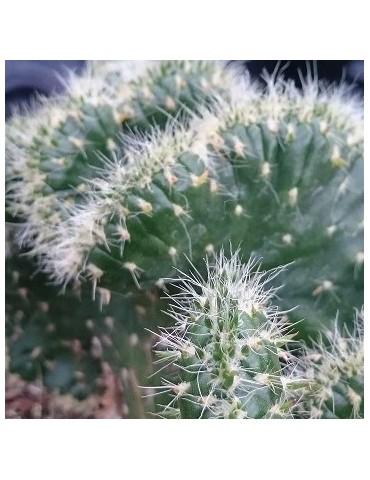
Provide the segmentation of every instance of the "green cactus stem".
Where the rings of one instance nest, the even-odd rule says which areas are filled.
[[[229,241],[240,246],[242,253],[248,257],[253,254],[264,259],[264,269],[295,261],[288,277],[283,274],[282,308],[288,310],[298,305],[291,320],[307,319],[299,325],[303,337],[313,336],[340,309],[344,319],[354,306],[360,308],[363,302],[363,129],[361,108],[343,86],[332,90],[324,89],[314,81],[307,81],[301,93],[291,83],[278,79],[267,79],[267,87],[262,92],[255,85],[233,86],[224,96],[220,94],[217,104],[204,110],[185,127],[172,122],[165,131],[125,138],[122,156],[106,162],[98,179],[88,182],[85,204],[71,208],[71,215],[46,234],[40,232],[32,250],[40,257],[41,267],[55,283],[65,283],[85,275],[92,284],[119,291],[156,285],[163,286],[166,278],[176,276],[176,268],[186,269],[185,253],[198,266],[205,253],[210,256]]]
[[[327,87],[310,78],[303,82],[302,91],[280,77],[265,78],[265,87],[237,78],[216,62],[169,61],[156,63],[92,62],[82,78],[71,77],[65,94],[43,102],[38,111],[12,117],[6,128],[7,214],[16,224],[18,245],[27,249],[21,253],[37,260],[37,273],[33,277],[30,260],[15,257],[13,241],[6,237],[6,339],[10,371],[31,382],[42,379],[47,390],[84,399],[91,398],[104,373],[111,372],[124,388],[122,416],[136,418],[158,413],[158,403],[162,404],[161,416],[184,418],[363,418],[363,313],[351,314],[363,305],[364,244],[363,239],[363,107],[345,86]],[[151,352],[152,337],[143,328],[154,330],[161,321],[158,288],[167,289],[173,306],[169,317],[175,324],[161,329],[159,371],[153,371]],[[227,259],[223,247],[238,244],[239,250]],[[64,287],[64,298],[45,281]],[[178,294],[171,293],[179,271]],[[169,372],[161,386],[157,376]],[[239,256],[251,259],[243,267]],[[189,259],[195,273],[189,275]],[[297,332],[293,339],[291,324]]]
[[[206,260],[207,276],[206,281],[196,272],[184,276],[179,286],[179,293],[171,296],[172,305],[171,316],[177,321],[173,327],[161,330],[157,353],[164,364],[176,366],[178,371],[166,378],[159,390],[171,391],[173,398],[163,410],[162,415],[178,418],[288,418],[292,416],[290,397],[306,382],[285,372],[292,370],[297,359],[285,348],[295,335],[290,334],[291,327],[281,321],[281,315],[271,303],[276,291],[267,285],[282,270],[260,271],[257,262],[253,259],[243,266],[237,250],[228,260],[222,251],[212,267]]]

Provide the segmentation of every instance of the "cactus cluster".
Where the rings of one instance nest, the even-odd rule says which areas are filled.
[[[45,363],[56,346],[76,339],[82,344],[102,339],[83,330],[86,319],[94,317],[93,326],[105,339],[104,318],[118,318],[110,338],[119,342],[113,355],[106,344],[104,361],[120,370],[120,379],[143,416],[139,385],[152,389],[155,382],[146,379],[154,371],[150,354],[129,356],[133,343],[150,351],[146,328],[155,331],[162,322],[160,311],[168,300],[153,302],[150,315],[142,305],[150,295],[157,299],[161,290],[173,292],[172,282],[183,272],[180,296],[170,295],[175,301],[170,319],[177,324],[164,328],[159,352],[172,377],[153,396],[152,411],[156,413],[160,398],[170,400],[162,413],[189,418],[346,417],[363,415],[361,337],[352,310],[363,306],[363,124],[361,104],[344,85],[326,88],[315,78],[306,78],[301,89],[278,75],[264,77],[264,87],[219,62],[166,61],[162,62],[91,62],[82,77],[70,77],[64,93],[51,100],[44,100],[36,111],[15,114],[6,125],[6,185],[7,219],[14,224],[16,242],[24,255],[36,260],[38,275],[31,277],[25,259],[9,260],[9,314],[10,368],[27,376],[17,354],[19,339],[12,330],[15,324],[20,331],[47,329],[50,322],[58,327],[55,339],[42,331]],[[11,291],[14,285],[18,292],[33,292],[35,299],[20,327],[15,305],[21,301]],[[22,261],[28,287],[14,284],[14,264]],[[136,332],[129,320],[137,304],[146,312]],[[28,333],[24,336],[29,349],[26,364],[33,371],[32,352],[39,351]],[[131,358],[133,368],[123,371],[119,351]],[[239,248],[228,260],[223,249],[230,244]],[[79,305],[73,297],[75,291],[85,292]],[[189,258],[198,275],[189,277]],[[47,303],[52,315],[39,311]],[[58,296],[55,286],[62,287],[65,296]],[[346,362],[355,355],[352,371]],[[91,283],[92,299],[86,293]],[[139,372],[137,382],[131,372]],[[252,273],[258,262],[259,272]]]

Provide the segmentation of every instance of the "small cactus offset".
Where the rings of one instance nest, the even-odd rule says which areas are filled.
[[[14,230],[16,247],[10,239],[7,267],[7,340],[10,370],[33,382],[38,368],[44,373],[67,349],[74,370],[84,358],[88,381],[81,392],[82,377],[67,382],[65,390],[82,398],[95,390],[93,384],[102,372],[113,371],[126,397],[123,416],[142,417],[150,413],[177,418],[363,418],[363,335],[360,326],[364,301],[363,180],[363,105],[344,84],[327,87],[308,75],[300,89],[280,75],[265,76],[263,86],[224,63],[209,61],[105,62],[93,61],[81,77],[70,75],[63,94],[42,101],[33,111],[15,113],[6,126],[6,218]],[[93,362],[85,352],[76,359],[70,346],[73,339],[99,353]],[[159,325],[163,325],[157,346],[158,368],[152,362],[152,344]],[[26,332],[37,331],[42,350]],[[224,253],[230,245],[237,246],[237,252]],[[166,322],[159,311],[170,309]],[[37,274],[33,276],[29,263],[34,261]],[[56,326],[56,333],[47,331],[49,323]],[[166,299],[158,300],[164,290]],[[164,385],[158,385],[162,373]]]
[[[237,252],[227,259],[222,251],[212,267],[207,261],[207,280],[195,274],[185,276],[179,287],[180,293],[171,297],[173,303],[171,314],[177,321],[171,329],[163,329],[158,345],[162,348],[156,352],[164,362],[173,363],[179,368],[177,381],[166,380],[164,388],[170,388],[175,394],[169,405],[164,408],[163,415],[168,412],[181,418],[287,418],[291,416],[290,397],[305,380],[294,377],[289,374],[297,360],[283,348],[292,341],[291,327],[280,320],[281,316],[271,302],[275,292],[273,288],[264,288],[280,271],[252,272],[257,263],[252,260],[245,264],[241,263]]]

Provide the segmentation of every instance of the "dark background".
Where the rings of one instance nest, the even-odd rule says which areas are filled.
[[[30,102],[35,93],[47,95],[62,91],[63,87],[62,77],[66,77],[69,69],[79,73],[85,68],[85,60],[7,60],[5,64],[5,82],[6,96],[5,109],[6,119],[11,113],[13,106]],[[354,90],[363,96],[364,86],[364,62],[360,60],[320,60],[315,62],[318,77],[330,83],[338,83],[344,80],[353,86]],[[277,60],[249,61],[233,60],[229,63],[237,62],[241,68],[247,68],[253,78],[258,78],[265,69],[271,74],[278,64]],[[304,76],[307,71],[307,63],[313,71],[313,61],[289,61],[283,60],[279,62],[280,69],[284,68],[284,76],[295,80],[297,87],[300,83],[298,72],[300,69]]]

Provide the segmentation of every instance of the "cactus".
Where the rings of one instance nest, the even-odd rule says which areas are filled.
[[[175,394],[169,405],[164,408],[163,415],[167,412],[182,418],[269,418],[277,416],[288,417],[290,413],[288,395],[299,383],[299,379],[292,379],[285,373],[279,357],[287,353],[281,349],[292,339],[288,326],[281,323],[276,309],[269,304],[275,289],[264,290],[264,288],[280,270],[265,272],[251,272],[256,263],[253,259],[245,264],[240,263],[237,251],[229,261],[221,251],[213,267],[207,262],[207,281],[197,275],[186,275],[181,283],[179,294],[171,297],[173,302],[171,314],[177,321],[171,329],[163,329],[158,345],[162,348],[156,352],[164,362],[172,362],[179,367],[179,381],[166,381],[164,388],[170,388]],[[289,366],[294,360],[292,354],[289,358]]]
[[[171,296],[172,306],[170,314],[177,321],[173,327],[160,329],[157,354],[161,363],[169,370],[162,383],[157,388],[171,393],[172,398],[160,414],[175,418],[363,418],[363,374],[364,362],[362,321],[364,314],[356,314],[356,328],[353,335],[340,333],[337,327],[332,332],[326,331],[327,346],[322,340],[312,348],[306,347],[303,355],[288,346],[294,342],[294,326],[282,320],[284,312],[279,312],[273,301],[277,291],[274,287],[267,288],[269,283],[282,272],[283,268],[262,272],[254,259],[243,264],[237,251],[228,260],[222,250],[212,267],[206,259],[207,278],[203,279],[197,271],[183,276],[178,293]]]
[[[119,148],[119,136],[128,131],[144,132],[154,125],[161,129],[171,117],[178,123],[184,122],[190,114],[208,103],[216,92],[223,90],[229,81],[226,74],[217,62],[185,62],[170,61],[161,63],[151,62],[109,62],[91,63],[83,78],[72,76],[67,84],[67,92],[53,99],[44,99],[38,109],[25,115],[14,115],[6,125],[7,190],[8,212],[25,224],[19,239],[20,244],[31,245],[41,242],[68,213],[71,205],[83,203],[85,198],[86,182],[96,177],[108,157],[114,156]]]
[[[356,311],[353,332],[346,326],[341,330],[335,322],[333,329],[326,331],[322,338],[311,347],[306,349],[305,354],[302,359],[305,375],[309,382],[302,391],[302,402],[299,406],[300,415],[308,414],[312,418],[364,418],[364,365],[363,310]]]
[[[334,88],[321,85],[315,77],[305,80],[301,91],[280,76],[265,77],[265,88],[214,62],[169,61],[156,63],[92,62],[82,78],[70,77],[66,92],[53,100],[44,100],[39,110],[13,117],[6,127],[7,220],[16,223],[16,238],[23,255],[36,259],[38,275],[28,281],[28,291],[36,295],[19,330],[35,327],[41,334],[44,355],[53,357],[53,345],[43,328],[50,322],[49,312],[40,312],[40,295],[48,301],[53,322],[61,325],[56,341],[87,338],[82,326],[90,315],[97,335],[90,333],[87,341],[106,339],[99,365],[108,364],[120,378],[133,406],[128,407],[135,417],[145,415],[136,383],[152,389],[155,379],[148,383],[145,379],[153,370],[149,353],[151,337],[129,322],[137,317],[134,304],[145,302],[160,289],[172,291],[170,284],[182,271],[185,278],[183,289],[189,288],[196,277],[186,277],[190,260],[200,276],[208,273],[226,324],[219,331],[205,315],[200,325],[191,322],[187,331],[196,353],[204,346],[198,333],[210,328],[208,358],[222,362],[202,377],[207,386],[197,383],[196,357],[182,358],[178,352],[168,357],[187,369],[185,378],[164,413],[192,417],[295,417],[315,408],[323,416],[361,415],[362,407],[335,411],[313,395],[324,395],[314,376],[320,370],[320,361],[315,368],[301,367],[310,354],[293,355],[292,348],[325,351],[319,335],[327,336],[337,311],[337,331],[352,331],[352,310],[363,305],[363,132],[362,105],[344,85]],[[224,289],[222,274],[228,276],[234,270],[240,290],[255,285],[264,302],[274,298],[275,307],[263,307],[240,313],[234,302],[244,301]],[[51,287],[43,287],[46,276],[50,283],[61,286],[69,303],[75,289],[83,291],[83,302],[77,307],[73,300],[63,311],[61,299]],[[251,331],[266,333],[261,354],[249,346],[240,347]],[[239,246],[238,254],[251,260],[244,266],[238,264],[238,255],[231,257],[231,268],[224,254],[216,255],[227,244]],[[146,327],[153,330],[161,323],[157,299],[149,315],[143,315]],[[158,402],[165,402],[175,385],[160,388],[149,408],[155,414]],[[17,368],[17,341],[10,345],[10,366],[25,375],[22,361]],[[19,298],[10,292],[9,325],[18,324],[14,316]],[[102,305],[103,313],[86,296],[86,282],[92,285],[92,297],[103,303],[112,298],[111,305]],[[103,318],[119,318],[113,332],[108,332]],[[252,274],[250,269],[260,261],[262,274]],[[267,294],[258,288],[258,282],[271,284]],[[166,329],[168,342],[180,332]],[[226,353],[220,347],[221,336],[228,345]],[[172,311],[172,320],[186,321]],[[186,348],[180,339],[173,347]],[[197,309],[206,308],[198,297]],[[332,387],[338,390],[349,378]],[[294,325],[294,342],[288,331]],[[350,387],[360,397],[359,388]],[[213,391],[206,393],[209,381]]]
[[[150,400],[142,401],[140,395],[133,396],[133,384],[147,382],[148,376],[153,375],[151,344],[152,336],[144,329],[158,321],[162,304],[155,292],[147,291],[143,296],[136,293],[121,296],[98,287],[96,302],[91,301],[90,291],[83,287],[78,290],[68,289],[63,296],[52,286],[45,285],[47,280],[43,274],[33,275],[34,267],[30,261],[16,255],[13,245],[13,255],[6,260],[6,342],[8,354],[8,370],[11,375],[17,374],[28,382],[39,382],[46,391],[59,398],[70,398],[74,409],[79,411],[84,404],[87,408],[104,387],[106,364],[111,369],[111,376],[122,390],[123,399],[119,408],[123,416],[136,418],[156,411],[156,407]]]
[[[300,324],[303,338],[315,334],[340,307],[341,315],[348,317],[353,307],[359,308],[363,302],[363,136],[361,114],[355,100],[346,100],[347,90],[320,91],[315,81],[306,83],[303,94],[280,78],[268,81],[266,90],[262,93],[252,84],[241,86],[232,83],[226,94],[218,93],[218,102],[194,117],[187,127],[171,122],[164,132],[153,131],[145,136],[138,134],[124,139],[121,156],[104,163],[97,177],[86,182],[85,203],[70,208],[68,215],[50,230],[39,228],[33,243],[33,253],[39,256],[41,267],[55,283],[65,283],[83,276],[96,285],[116,291],[164,284],[164,278],[175,277],[177,268],[186,268],[185,252],[197,265],[205,253],[211,255],[229,241],[240,246],[242,254],[263,257],[265,269],[294,261],[294,267],[285,281],[281,307],[287,310],[299,305],[292,317],[293,321],[303,317],[308,321]]]

